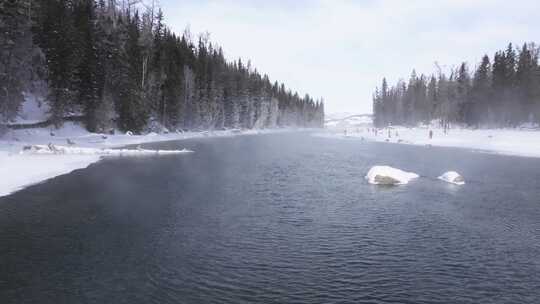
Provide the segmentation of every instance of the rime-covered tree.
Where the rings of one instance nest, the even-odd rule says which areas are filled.
[[[138,132],[183,129],[260,128],[288,126],[317,127],[323,126],[324,108],[321,102],[315,101],[308,95],[301,97],[296,93],[271,83],[269,78],[241,60],[227,61],[221,48],[210,41],[209,34],[202,34],[195,44],[189,30],[180,35],[175,34],[164,24],[164,15],[154,1],[76,0],[42,0],[39,7],[26,5],[34,2],[7,0],[1,3],[0,20],[10,31],[0,33],[0,42],[3,54],[0,66],[3,91],[0,98],[10,101],[2,102],[2,114],[4,121],[16,115],[25,89],[25,82],[16,69],[31,54],[42,52],[47,75],[40,78],[47,83],[48,91],[47,97],[51,110],[51,116],[58,126],[66,119],[81,118],[89,131],[104,132],[116,127],[124,131]],[[35,22],[30,26],[26,13],[30,16],[36,15]],[[35,48],[39,52],[27,52],[26,48]],[[21,71],[32,71],[24,67]]]
[[[454,123],[478,127],[484,126],[493,127],[514,127],[523,123],[540,122],[540,70],[538,62],[539,48],[532,44],[526,44],[517,52],[510,43],[504,51],[495,52],[492,62],[486,54],[473,72],[469,71],[467,64],[463,63],[456,69],[451,69],[449,77],[440,71],[437,76],[417,75],[414,70],[406,86],[401,80],[394,86],[389,87],[383,82],[383,90],[376,89],[374,96],[374,103],[375,125],[380,126],[385,126],[391,123],[397,124],[412,125],[438,120],[442,127]]]

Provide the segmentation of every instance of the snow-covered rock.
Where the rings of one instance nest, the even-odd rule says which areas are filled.
[[[449,171],[437,178],[446,182],[458,185],[464,185],[465,183],[465,181],[463,177],[458,173],[454,171]]]
[[[419,177],[417,174],[400,170],[392,167],[386,166],[375,166],[370,169],[365,178],[367,179],[369,183],[379,185],[401,185],[406,184],[410,181]]]

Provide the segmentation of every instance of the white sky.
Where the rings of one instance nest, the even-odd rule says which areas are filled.
[[[371,112],[371,97],[374,89],[385,75],[392,84],[400,78],[408,78],[414,67],[420,73],[431,73],[435,71],[435,62],[450,68],[466,60],[473,68],[485,52],[491,57],[496,50],[503,49],[510,42],[520,44],[540,39],[540,0],[374,0],[289,0],[262,1],[234,0],[161,0],[167,25],[180,34],[188,24],[194,34],[207,31],[211,33],[211,41],[221,44],[228,59],[242,58],[246,63],[249,59],[260,72],[268,74],[272,81],[277,80],[301,94],[308,93],[312,96],[325,98],[326,113],[353,112],[362,113]]]

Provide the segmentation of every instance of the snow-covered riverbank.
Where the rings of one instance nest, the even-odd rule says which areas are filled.
[[[530,157],[540,157],[540,130],[502,129],[480,129],[476,130],[468,129],[451,129],[445,134],[443,129],[430,128],[414,128],[396,127],[394,128],[380,129],[375,133],[373,129],[363,128],[348,128],[346,134],[344,129],[329,129],[323,133],[317,133],[316,136],[344,139],[362,140],[428,146],[455,147],[478,151],[510,155]],[[433,132],[433,136],[430,140],[429,133],[431,129]]]
[[[206,137],[227,137],[240,135],[261,134],[288,131],[284,129],[274,130],[251,130],[235,131],[231,130],[204,132],[193,132],[158,134],[153,133],[146,135],[128,135],[124,134],[108,135],[90,133],[80,126],[74,123],[66,123],[63,128],[56,130],[45,128],[10,131],[0,139],[0,196],[8,195],[29,186],[57,176],[69,173],[75,170],[85,168],[91,164],[98,161],[105,155],[155,155],[152,151],[143,150],[130,153],[113,153],[111,149],[129,145],[163,141],[177,140]],[[66,150],[65,146],[70,146],[68,153],[21,153],[25,146],[38,145],[49,145],[58,146],[60,150]]]

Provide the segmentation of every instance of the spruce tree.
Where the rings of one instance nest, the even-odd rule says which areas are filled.
[[[520,110],[517,114],[514,120],[516,122],[532,122],[533,118],[534,108],[535,86],[535,73],[537,69],[533,55],[526,44],[524,44],[519,54],[516,72],[516,89],[518,93],[517,96],[519,103]]]
[[[82,0],[75,3],[73,15],[74,15],[74,49],[76,62],[75,71],[74,89],[78,102],[82,107],[85,116],[86,126],[89,131],[94,132],[98,129],[96,113],[99,104],[100,94],[100,86],[102,85],[98,79],[99,74],[98,69],[102,67],[98,63],[98,47],[96,44],[96,36],[97,32],[96,23],[96,10],[94,0]]]
[[[0,38],[0,125],[5,124],[15,117],[20,107],[24,100],[24,96],[23,92],[28,89],[28,82],[30,82],[32,69],[31,65],[33,52],[31,30],[32,23],[30,7],[30,1],[16,0],[5,0],[0,3]]]
[[[456,107],[457,105],[456,114],[456,121],[462,123],[466,123],[472,109],[472,105],[470,99],[470,85],[471,87],[469,72],[466,63],[462,63],[459,69],[456,81]]]
[[[47,84],[51,115],[58,127],[68,115],[83,115],[87,129],[94,132],[110,131],[115,126],[124,131],[143,132],[157,127],[203,129],[228,128],[263,128],[267,126],[323,126],[323,105],[307,95],[301,98],[298,93],[286,89],[284,85],[272,85],[267,76],[262,76],[250,63],[246,66],[240,61],[227,62],[220,47],[211,43],[207,35],[202,35],[196,48],[188,30],[179,38],[167,28],[163,21],[163,12],[152,5],[140,16],[135,2],[100,1],[86,0],[69,1],[49,0],[39,1],[35,25],[31,27],[31,10],[25,7],[31,2],[7,0],[0,3],[0,25],[8,30],[0,33],[0,77],[2,89],[2,121],[14,118],[22,101],[24,91],[33,84],[17,73],[21,71],[32,72],[38,67],[33,60],[42,52],[48,74],[38,77]]]
[[[73,90],[74,84],[74,73],[76,65],[76,55],[74,45],[74,34],[75,32],[73,24],[72,6],[71,2],[67,1],[46,0],[43,3],[42,13],[40,17],[40,32],[37,36],[37,41],[47,57],[47,65],[49,73],[47,78],[49,85],[49,90],[48,99],[50,103],[52,120],[54,120],[56,126],[62,125],[65,113],[70,111],[77,110],[72,102],[74,99],[75,94]]]
[[[490,117],[494,111],[491,90],[491,64],[488,56],[484,55],[480,64],[474,74],[471,92],[471,107],[466,117],[466,122],[470,125],[478,125],[482,123],[486,123],[490,121]]]

